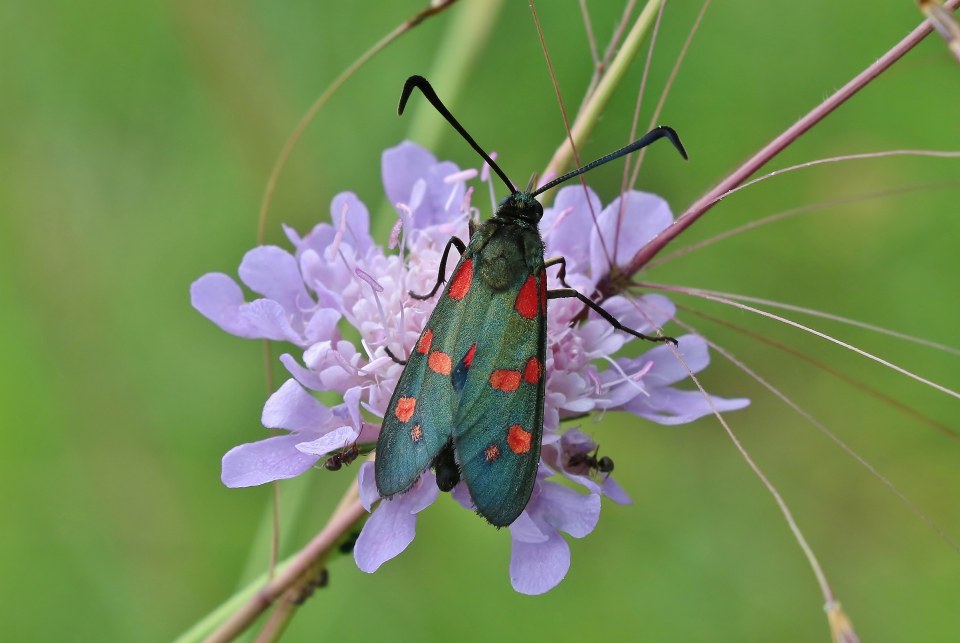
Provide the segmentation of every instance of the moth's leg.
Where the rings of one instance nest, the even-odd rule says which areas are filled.
[[[545,268],[555,265],[560,265],[558,272],[558,279],[566,288],[570,288],[569,284],[565,281],[566,269],[566,261],[564,257],[560,256],[546,261],[544,264]]]
[[[403,360],[396,357],[393,353],[388,347],[384,347],[385,353],[396,363],[402,365],[406,365],[408,360]]]
[[[550,290],[547,294],[547,299],[572,298],[576,298],[596,312],[616,329],[623,331],[645,340],[655,342],[669,342],[678,347],[678,343],[675,338],[663,336],[649,336],[629,328],[623,325],[614,317],[600,306],[581,293],[571,288],[563,288],[565,289]]]
[[[420,300],[424,300],[429,299],[435,295],[437,291],[445,281],[446,265],[448,257],[451,247],[455,246],[461,255],[465,252],[466,246],[458,237],[451,237],[448,241],[445,247],[440,264],[436,283],[430,292],[424,295],[417,294],[410,291],[409,295],[414,298]]]

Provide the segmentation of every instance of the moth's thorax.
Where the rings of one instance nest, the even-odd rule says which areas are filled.
[[[493,218],[507,222],[511,222],[524,227],[532,227],[535,231],[539,222],[543,215],[543,210],[541,205],[530,193],[518,191],[504,198],[498,206]]]
[[[543,244],[535,223],[531,229],[529,222],[494,217],[483,224],[476,234],[477,247],[475,257],[476,269],[480,277],[489,288],[498,291],[520,286],[529,274],[539,272],[543,264]]]

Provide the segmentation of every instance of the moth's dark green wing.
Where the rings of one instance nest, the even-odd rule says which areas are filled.
[[[493,293],[478,334],[477,347],[453,417],[453,433],[454,445],[461,472],[478,512],[495,526],[506,526],[513,522],[528,503],[536,478],[543,428],[544,371],[546,334],[546,284],[541,248],[539,258],[535,256],[515,268],[516,281],[513,287]]]
[[[471,326],[468,311],[488,307],[487,295],[482,289],[470,287],[473,280],[473,243],[457,265],[407,362],[383,419],[375,460],[376,483],[381,496],[388,497],[407,491],[425,470],[432,465],[436,456],[452,436],[452,420],[458,394],[451,382],[454,370],[470,346],[462,349],[464,328]]]

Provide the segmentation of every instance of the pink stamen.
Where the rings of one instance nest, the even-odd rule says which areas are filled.
[[[383,286],[370,274],[360,268],[356,268],[354,271],[358,277],[370,285],[373,290],[378,293],[383,292],[384,290]]]
[[[551,232],[560,226],[564,219],[566,218],[573,212],[574,208],[571,206],[563,210],[557,215],[552,223],[548,232]]]
[[[653,366],[653,362],[649,361],[637,372],[633,374],[627,374],[618,363],[608,356],[603,356],[604,360],[610,363],[613,368],[621,375],[621,378],[612,381],[606,384],[605,388],[609,389],[615,385],[622,383],[628,383],[635,388],[643,395],[650,397],[650,393],[638,382]]]
[[[476,169],[471,168],[447,175],[443,179],[444,184],[454,184],[460,182],[464,182],[476,178],[479,172]]]
[[[381,323],[384,331],[384,335],[388,334],[388,329],[387,318],[380,299],[379,293],[384,291],[384,287],[380,284],[368,273],[357,267],[354,272],[357,277],[369,285],[371,288],[378,311],[381,318]]]
[[[337,228],[337,231],[333,240],[327,251],[331,256],[334,254],[342,254],[340,251],[340,246],[347,227],[346,216],[349,208],[348,203],[345,202],[341,208],[340,217]]]
[[[602,390],[602,385],[600,380],[597,374],[594,370],[588,370],[587,373],[588,378],[594,385],[594,393],[597,397],[601,394]]]
[[[399,217],[391,229],[388,246],[392,250],[398,246],[400,240],[400,236],[403,226],[403,219]]]
[[[332,350],[334,361],[347,372],[351,372],[356,375],[365,376],[366,372],[362,369],[357,367],[349,362],[338,350]]]
[[[462,202],[461,207],[461,212],[469,215],[472,211],[471,204],[471,200],[474,190],[474,186],[469,186],[465,192]]]
[[[642,368],[638,371],[632,375],[630,377],[638,381],[642,379],[645,375],[651,371],[655,364],[655,360],[651,360],[646,362]]]

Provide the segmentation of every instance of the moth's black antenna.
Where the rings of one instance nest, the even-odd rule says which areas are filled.
[[[645,147],[662,138],[668,138],[684,159],[689,158],[677,134],[672,128],[665,126],[660,126],[652,130],[636,141],[618,150],[604,156],[584,166],[551,181],[533,192],[531,196],[536,196],[555,186],[608,162],[616,159]]]
[[[503,171],[476,142],[444,105],[426,79],[418,75],[412,75],[405,81],[398,108],[398,114],[402,115],[407,102],[414,87],[418,88],[432,105],[439,112],[485,161],[504,183],[511,193],[515,194],[517,190]]]

